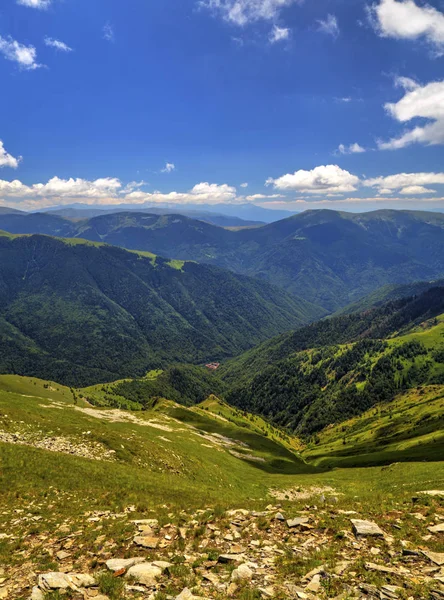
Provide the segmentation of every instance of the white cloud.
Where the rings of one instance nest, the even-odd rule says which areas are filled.
[[[331,14],[330,14],[323,20],[318,20],[318,31],[330,35],[335,38],[339,36],[340,31],[336,16]]]
[[[174,163],[169,163],[168,161],[165,165],[165,167],[160,171],[163,173],[169,173],[173,172],[176,168]]]
[[[103,38],[108,41],[110,42],[114,42],[115,40],[115,32],[114,27],[110,23],[106,23],[103,28]]]
[[[4,38],[0,35],[0,54],[3,54],[6,59],[17,63],[23,70],[33,70],[43,66],[37,63],[37,54],[36,49],[32,46],[26,46],[10,38]]]
[[[274,24],[273,28],[270,33],[269,39],[271,43],[277,43],[283,41],[288,40],[290,35],[290,29],[288,28],[282,28]]]
[[[242,188],[247,188],[249,184],[246,182],[245,183],[241,183],[240,186]]]
[[[17,4],[33,8],[41,9],[45,9],[49,7],[51,3],[52,0],[17,0]]]
[[[16,158],[6,152],[3,142],[0,139],[0,168],[4,167],[17,168],[20,161],[21,161],[21,157]]]
[[[378,33],[383,37],[388,37],[397,39],[414,40],[423,38],[433,45],[437,53],[440,54],[444,51],[444,14],[428,4],[419,7],[413,0],[397,1],[399,0],[382,0],[377,4],[373,5],[370,10],[371,17]]]
[[[59,51],[66,52],[71,52],[74,50],[70,47],[65,43],[59,40],[53,38],[47,37],[45,37],[44,42],[46,46],[51,47]]]
[[[0,204],[14,203],[21,207],[30,209],[69,204],[76,202],[80,202],[91,205],[118,205],[123,203],[138,204],[162,204],[175,203],[212,204],[242,202],[243,197],[238,197],[236,188],[224,183],[220,185],[203,182],[196,185],[189,191],[164,193],[156,191],[151,193],[139,190],[146,182],[133,182],[124,187],[118,178],[102,178],[91,181],[79,178],[62,179],[55,177],[45,183],[39,183],[27,186],[18,180],[10,181],[0,180]]]
[[[431,189],[421,186],[414,185],[412,186],[408,186],[404,188],[401,189],[399,193],[403,195],[407,195],[426,194],[436,193],[436,190]]]
[[[397,76],[394,81],[395,85],[395,87],[400,87],[407,91],[410,91],[416,89],[420,87],[419,83],[411,78],[402,76]]]
[[[275,179],[270,178],[266,181],[266,185],[273,185],[276,189],[290,191],[297,191],[301,193],[315,194],[318,193],[344,193],[354,191],[359,183],[359,178],[336,165],[327,165],[323,166],[319,166],[310,171],[300,170],[292,174],[287,174]]]
[[[251,201],[261,200],[266,199],[271,199],[282,198],[286,197],[281,194],[273,194],[269,195],[265,194],[253,194],[255,195],[250,195],[246,197],[246,200]]]
[[[364,148],[357,143],[353,143],[348,146],[343,145],[345,144],[340,144],[337,151],[338,152],[345,155],[348,154],[364,153],[366,152],[365,148]]]
[[[424,86],[417,86],[406,91],[404,97],[396,103],[389,103],[385,105],[386,112],[400,123],[408,122],[416,118],[427,118],[430,122],[424,125],[419,125],[400,136],[387,141],[378,141],[378,148],[383,149],[399,149],[415,143],[419,143],[427,145],[435,145],[444,144],[444,81],[430,83]]]
[[[377,188],[380,195],[386,195],[394,193],[396,191],[403,195],[410,195],[435,193],[435,191],[424,186],[433,185],[444,185],[444,173],[422,172],[416,173],[402,173],[384,177],[380,177],[363,180],[363,186]]]
[[[250,23],[262,20],[269,21],[273,21],[277,19],[282,9],[301,1],[299,0],[200,0],[199,5],[209,9],[216,14],[220,14],[224,20],[239,26],[244,26]]]

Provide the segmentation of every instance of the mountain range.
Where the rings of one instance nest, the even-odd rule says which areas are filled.
[[[103,215],[89,219],[72,220],[52,214],[0,214],[0,229],[15,233],[35,233],[100,241],[129,249],[148,251],[174,259],[191,260],[218,266],[274,284],[332,313],[387,284],[404,284],[416,281],[433,280],[444,276],[444,214],[429,212],[383,210],[369,213],[355,214],[325,210],[305,212],[264,226],[233,231],[181,215],[159,215],[129,212]]]
[[[212,266],[161,258],[153,254],[128,251],[103,244],[38,235],[22,236],[1,234],[0,242],[0,372],[33,375],[74,385],[145,375],[148,370],[176,362],[194,363],[220,359],[237,354],[277,333],[297,327],[325,314],[323,310],[265,283]]]

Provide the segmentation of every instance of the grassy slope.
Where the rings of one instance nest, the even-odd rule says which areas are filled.
[[[319,434],[317,443],[308,444],[303,453],[304,458],[314,464],[325,467],[354,467],[393,463],[399,461],[439,460],[443,458],[444,438],[444,388],[440,386],[426,386],[400,395],[392,402],[376,406],[359,416],[329,427]]]

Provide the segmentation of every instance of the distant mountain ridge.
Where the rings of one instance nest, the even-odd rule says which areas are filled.
[[[163,256],[212,264],[267,281],[333,312],[388,284],[402,284],[444,277],[444,214],[433,212],[384,210],[359,214],[314,209],[265,226],[232,231],[180,215],[157,215],[131,212],[111,214],[75,221],[47,214],[24,215],[0,215],[0,228],[15,233],[42,233],[66,237],[79,237],[96,241],[102,241],[129,249],[150,251]]]
[[[297,327],[323,315],[323,311],[270,285],[208,265],[164,259],[149,253],[130,252],[116,247],[81,240],[59,239],[41,235],[17,236],[3,233],[0,237],[0,372],[37,376],[73,385],[80,385],[143,375],[150,369],[177,362],[197,363],[235,355],[277,333]]]

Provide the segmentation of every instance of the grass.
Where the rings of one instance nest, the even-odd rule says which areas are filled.
[[[444,439],[444,390],[442,386],[426,386],[410,390],[398,396],[393,402],[376,406],[363,414],[337,425],[327,427],[319,436],[317,444],[312,443],[304,450],[303,455],[310,462],[323,467],[350,467],[393,463],[398,461],[439,460],[443,457]]]

